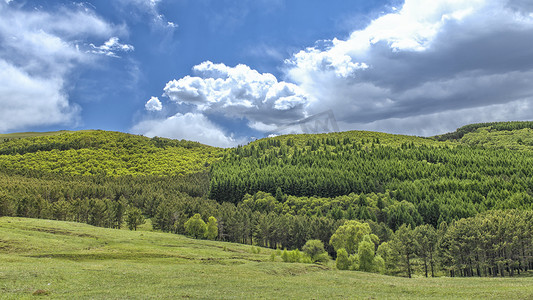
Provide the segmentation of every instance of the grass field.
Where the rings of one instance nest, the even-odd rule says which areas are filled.
[[[177,235],[156,232],[104,229],[76,223],[30,219],[1,217],[0,222],[0,299],[64,298],[69,299],[146,299],[152,298],[175,299],[260,299],[264,298],[287,299],[402,299],[425,298],[488,299],[533,299],[533,278],[399,278],[358,272],[333,270],[333,262],[328,266],[283,263],[278,256],[275,262],[270,262],[270,249],[262,249],[260,254],[252,254],[250,246],[237,244],[196,240]]]

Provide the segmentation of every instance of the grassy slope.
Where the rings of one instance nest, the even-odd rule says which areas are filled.
[[[398,278],[358,272],[338,271],[326,266],[281,263],[278,256],[276,262],[269,262],[270,249],[262,249],[261,254],[251,254],[250,246],[228,243],[194,240],[182,236],[154,232],[105,229],[74,223],[43,220],[2,217],[0,221],[0,298],[5,299],[33,298],[32,293],[39,289],[48,291],[51,298],[87,299],[154,298],[193,298],[238,299],[273,298],[283,299],[304,298],[310,299],[347,298],[375,299],[390,298],[477,298],[481,299],[494,298],[522,299],[533,297],[533,278]]]

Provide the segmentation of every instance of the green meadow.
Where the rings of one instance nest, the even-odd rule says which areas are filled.
[[[279,255],[271,262],[271,249],[261,248],[258,254],[248,245],[191,239],[180,235],[150,231],[149,223],[138,231],[100,228],[78,223],[23,218],[1,217],[0,222],[0,299],[155,299],[159,298],[184,299],[414,299],[533,299],[533,277],[495,278],[400,278],[360,272],[335,270],[333,260],[326,265],[314,264],[283,263]]]

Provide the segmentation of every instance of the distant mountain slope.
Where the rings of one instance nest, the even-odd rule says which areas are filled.
[[[61,131],[43,132],[20,132],[16,133],[0,134],[0,143],[8,141],[13,139],[17,139],[33,137],[46,136],[55,135],[59,135],[65,133],[71,132],[73,131],[62,130]]]
[[[487,130],[492,132],[497,131],[512,131],[524,129],[533,129],[533,121],[513,121],[509,122],[496,122],[482,123],[470,124],[457,129],[456,131],[432,137],[439,141],[452,140],[459,140],[463,138],[466,134],[475,132],[479,129],[485,128]]]
[[[137,175],[174,175],[194,173],[206,170],[210,164],[219,159],[224,150],[194,142],[174,140],[161,138],[151,138],[117,132],[103,131],[90,131],[48,133],[41,136],[22,138],[25,134],[15,134],[9,135],[11,139],[0,144],[0,170],[22,174],[29,172],[34,172],[89,176],[96,175],[110,176]]]
[[[224,159],[214,165],[211,170],[210,197],[219,201],[240,202],[247,193],[253,195],[260,191],[275,194],[278,201],[283,202],[287,195],[301,197],[288,199],[299,212],[312,215],[324,215],[334,209],[345,211],[359,211],[359,218],[368,218],[382,221],[395,215],[412,215],[415,221],[437,225],[441,222],[472,216],[480,212],[496,208],[533,208],[533,154],[528,151],[516,151],[503,147],[472,147],[468,141],[481,134],[472,132],[463,136],[465,141],[440,141],[425,138],[370,132],[353,131],[349,132],[315,135],[291,135],[259,140],[243,147],[236,148],[229,152]],[[367,195],[363,197],[352,197],[348,202],[335,197],[352,194]],[[527,135],[529,129],[508,131],[508,135]],[[396,221],[391,218],[388,222],[393,228]],[[525,137],[522,142],[530,142]],[[368,211],[359,207],[368,207]]]

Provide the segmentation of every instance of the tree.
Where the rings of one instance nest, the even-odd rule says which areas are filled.
[[[367,234],[359,244],[357,253],[359,261],[359,270],[367,272],[369,272],[373,270],[374,253],[374,245],[370,239],[370,238]]]
[[[322,241],[318,240],[308,240],[302,249],[311,259],[313,262],[326,260],[327,262],[327,254],[324,248],[324,245]]]
[[[337,250],[336,267],[340,270],[347,270],[349,269],[351,264],[349,258],[347,251],[343,248]]]
[[[145,220],[140,209],[136,207],[130,207],[127,212],[127,216],[126,220],[128,227],[130,230],[134,230],[136,231],[138,226],[144,224]]]
[[[190,218],[184,225],[187,234],[195,238],[202,238],[206,235],[207,227],[206,223],[203,221],[200,214],[196,214]]]
[[[369,224],[360,222],[355,220],[350,220],[343,225],[339,227],[331,237],[330,241],[330,245],[332,245],[337,252],[339,249],[343,248],[347,251],[348,255],[354,254],[358,248],[359,244],[363,239],[364,235],[368,235],[375,244],[379,244],[379,239],[376,235],[372,234]]]
[[[384,270],[391,274],[392,272],[393,274],[397,267],[396,257],[394,254],[389,242],[384,242],[379,245],[379,246],[376,252],[376,257],[378,256],[383,260],[384,266]]]
[[[431,268],[431,274],[434,278],[434,255],[436,250],[437,240],[437,233],[433,226],[429,225],[422,225],[415,228],[414,233],[415,240],[417,241],[416,246],[416,254],[423,260],[425,273],[425,277],[428,277],[428,263]]]
[[[210,240],[214,240],[217,238],[218,234],[218,229],[217,220],[215,217],[211,216],[208,220],[206,234],[205,232],[205,237]]]
[[[411,278],[412,273],[411,262],[416,250],[416,244],[413,232],[410,225],[403,224],[395,233],[391,242],[391,247],[396,254],[398,254],[401,261],[405,267],[408,277]]]

